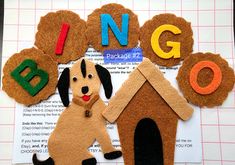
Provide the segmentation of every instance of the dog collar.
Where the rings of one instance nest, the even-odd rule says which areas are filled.
[[[89,102],[85,102],[79,98],[75,97],[72,99],[72,102],[80,106],[84,107],[85,111],[85,117],[90,117],[92,116],[92,112],[91,109],[95,102],[100,98],[98,94],[94,95],[93,95],[90,100]]]

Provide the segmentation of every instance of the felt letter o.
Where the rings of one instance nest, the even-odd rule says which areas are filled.
[[[174,34],[180,34],[181,32],[181,30],[177,27],[173,25],[168,24],[164,24],[155,29],[156,30],[152,33],[151,40],[151,45],[154,52],[160,57],[164,59],[168,59],[173,57],[174,58],[180,58],[180,44],[179,42],[167,41],[167,43],[166,43],[168,47],[172,47],[171,51],[167,52],[164,52],[161,48],[159,44],[159,38],[164,31],[169,31],[173,33]]]
[[[190,84],[194,91],[195,91],[200,94],[204,95],[213,93],[220,85],[222,80],[222,73],[218,65],[211,61],[201,61],[199,62],[193,66],[190,72]],[[198,73],[204,68],[210,68],[213,72],[213,79],[210,84],[205,87],[200,87],[197,82]]]

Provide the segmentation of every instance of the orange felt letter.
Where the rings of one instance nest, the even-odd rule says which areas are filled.
[[[201,61],[199,62],[193,66],[190,72],[190,76],[189,78],[191,87],[198,93],[204,95],[213,93],[220,85],[222,80],[222,73],[218,65],[211,61]],[[213,79],[210,84],[205,87],[200,87],[198,84],[197,80],[198,74],[203,68],[209,68],[213,71],[214,75]]]

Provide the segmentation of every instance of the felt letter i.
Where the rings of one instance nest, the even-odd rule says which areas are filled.
[[[65,42],[67,35],[67,34],[69,30],[70,25],[66,23],[63,23],[61,29],[60,34],[58,38],[56,47],[55,52],[56,55],[61,55],[63,52],[63,50]]]
[[[34,61],[30,59],[26,59],[14,70],[11,73],[11,75],[18,84],[28,92],[31,96],[35,96],[48,82],[49,78],[48,73],[43,70],[39,69],[37,69],[37,65]],[[36,76],[40,78],[40,81],[35,85],[34,86],[30,84],[30,81]],[[24,76],[21,75],[22,72],[27,68],[31,70]]]
[[[122,19],[121,32],[119,29],[117,25],[114,21],[110,14],[101,14],[101,29],[102,45],[105,46],[109,45],[108,27],[108,25],[111,29],[114,35],[120,44],[120,45],[124,46],[128,44],[128,34],[129,18],[129,14],[122,14]]]

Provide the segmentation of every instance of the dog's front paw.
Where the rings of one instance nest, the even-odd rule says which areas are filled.
[[[118,158],[122,156],[122,152],[120,151],[111,151],[113,152],[106,153],[104,154],[104,158],[110,160]]]
[[[95,158],[90,158],[82,161],[82,165],[96,165],[97,162]]]

